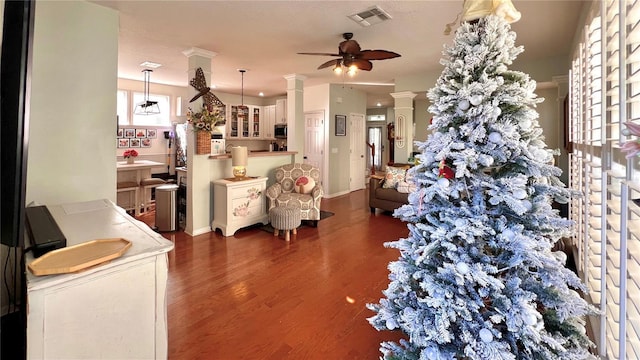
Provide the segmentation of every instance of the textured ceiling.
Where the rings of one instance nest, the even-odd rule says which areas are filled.
[[[267,97],[286,94],[286,81],[283,76],[289,74],[306,75],[305,86],[326,83],[344,83],[367,91],[370,105],[380,100],[386,106],[393,105],[393,99],[387,94],[395,90],[391,85],[395,78],[443,68],[439,63],[443,46],[452,42],[453,34],[446,36],[442,33],[446,24],[453,21],[462,8],[462,0],[437,1],[160,1],[96,1],[92,2],[118,10],[120,14],[118,77],[142,81],[140,62],[147,61],[159,62],[163,66],[153,72],[151,82],[183,86],[188,86],[187,59],[182,51],[195,47],[218,53],[212,60],[212,81],[220,92],[240,94],[241,88],[241,76],[237,69],[247,69],[244,78],[244,95],[257,96],[260,91]],[[513,0],[514,4],[522,14],[522,19],[511,26],[518,36],[517,44],[525,46],[525,51],[518,59],[523,62],[555,55],[568,55],[582,7],[587,1],[571,1]],[[373,62],[373,70],[369,72],[361,71],[353,78],[335,76],[329,68],[320,70],[315,68],[332,57],[298,55],[297,52],[322,52],[335,53],[343,32],[352,32],[363,49],[384,49],[402,54],[400,58]],[[391,20],[367,27],[362,27],[346,16],[368,9],[376,4],[391,15]],[[424,84],[423,92],[435,84]]]

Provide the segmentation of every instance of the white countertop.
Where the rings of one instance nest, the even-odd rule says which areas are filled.
[[[95,272],[105,270],[116,265],[167,252],[173,249],[174,244],[159,234],[155,232],[144,223],[135,219],[127,214],[123,209],[106,199],[47,206],[53,217],[66,238],[67,246],[71,246],[98,239],[117,238],[124,238],[132,243],[131,248],[121,257],[115,259],[110,262],[93,267],[79,273],[41,276],[36,276],[27,270],[27,282],[29,289],[49,286],[66,281],[72,277],[86,276]],[[25,255],[25,263],[27,264],[34,260],[32,253],[28,251]]]

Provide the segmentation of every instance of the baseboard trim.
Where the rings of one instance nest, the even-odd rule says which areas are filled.
[[[202,227],[204,228],[195,229],[194,228],[193,233],[188,233],[185,231],[186,234],[192,236],[196,236],[211,232],[212,231],[210,227]]]
[[[349,191],[342,191],[344,192],[340,192],[332,194],[324,194],[323,197],[326,198],[332,198],[349,194],[351,192]]]

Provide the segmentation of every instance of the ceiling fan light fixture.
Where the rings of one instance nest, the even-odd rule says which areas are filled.
[[[136,105],[134,112],[135,115],[153,115],[160,114],[160,109],[157,101],[153,101],[149,100],[149,95],[150,73],[154,71],[150,69],[144,69],[142,71],[144,75],[144,100]]]
[[[352,77],[356,75],[358,70],[358,67],[355,65],[350,65],[348,68],[347,74]]]
[[[336,75],[341,75],[343,71],[342,66],[340,62],[337,62],[333,70]]]

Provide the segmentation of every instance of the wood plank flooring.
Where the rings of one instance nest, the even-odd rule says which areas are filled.
[[[322,201],[322,209],[336,214],[320,221],[317,228],[303,226],[289,243],[257,227],[239,230],[234,236],[225,238],[219,232],[190,237],[181,232],[162,234],[175,243],[175,249],[169,253],[168,307],[169,359],[376,359],[380,358],[379,345],[381,341],[398,339],[401,334],[375,331],[365,319],[374,314],[365,307],[366,303],[378,301],[388,284],[388,263],[399,258],[397,250],[384,248],[383,243],[408,235],[406,224],[386,213],[370,214],[366,189],[347,195]],[[152,219],[141,217],[144,222],[151,223]]]

